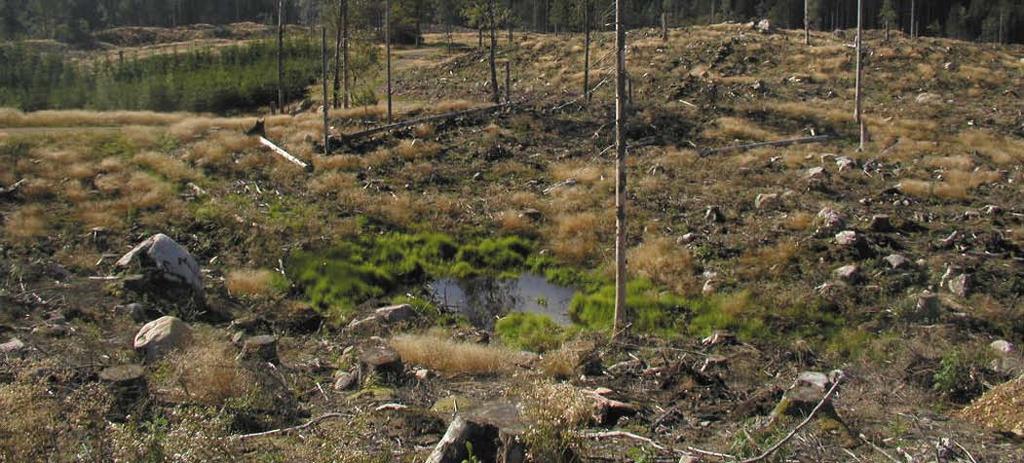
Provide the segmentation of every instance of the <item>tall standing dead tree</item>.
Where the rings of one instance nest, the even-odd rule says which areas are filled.
[[[626,291],[626,185],[627,177],[626,173],[625,106],[626,81],[625,38],[623,0],[616,0],[615,5],[616,40],[616,106],[615,113],[616,169],[616,240],[615,245],[616,267],[616,294],[612,337],[615,338],[625,331]]]
[[[583,82],[584,98],[585,102],[589,103],[591,99],[590,82],[590,59],[591,37],[591,25],[592,5],[591,0],[584,0],[584,71]]]
[[[338,22],[335,29],[335,40],[334,57],[333,70],[332,93],[332,107],[336,108],[340,107],[340,100],[339,96],[340,90],[340,69],[341,51],[342,29],[341,24],[344,13],[344,4],[345,0],[339,0],[339,11]]]
[[[323,128],[324,156],[329,155],[330,150],[329,135],[329,113],[330,109],[328,97],[328,60],[327,31],[326,26],[322,24],[321,31],[321,41],[322,45],[321,49],[322,61],[322,100],[323,122]]]
[[[278,110],[283,112],[285,99],[283,82],[284,78],[283,51],[284,25],[284,12],[285,0],[279,0],[278,5],[278,26],[277,49],[278,85]]]
[[[804,0],[804,17],[805,39],[805,44],[809,46],[811,44],[810,39],[810,0]]]
[[[387,98],[387,123],[391,125],[393,118],[392,95],[392,76],[391,53],[391,0],[386,0],[385,7],[384,22],[386,49],[386,78],[387,82],[386,86]]]
[[[350,33],[349,30],[349,5],[348,0],[342,0],[342,16],[341,20],[342,36],[343,78],[343,107],[347,109],[350,105],[351,100],[350,87],[350,67],[349,44]]]
[[[489,59],[492,93],[492,99],[495,104],[500,104],[500,99],[499,88],[497,79],[496,60],[496,48],[497,44],[496,31],[496,15],[495,0],[489,0],[488,7],[488,16],[490,24],[490,48]]]
[[[863,69],[862,64],[863,52],[862,48],[863,38],[863,0],[858,0],[857,5],[858,10],[857,15],[856,58],[855,101],[855,119],[859,129],[860,139],[858,151],[864,151],[866,132],[863,118],[862,101],[862,83]]]

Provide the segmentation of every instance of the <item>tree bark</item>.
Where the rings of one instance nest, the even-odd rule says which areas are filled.
[[[865,135],[862,106],[862,77],[863,73],[862,60],[863,54],[862,50],[863,34],[863,0],[858,0],[857,5],[858,10],[857,15],[856,62],[855,118],[859,128],[860,136],[860,142],[858,150],[863,152],[865,141]]]
[[[513,0],[508,0],[508,16],[507,20],[508,36],[508,42],[510,46],[514,41],[514,27],[515,25],[513,20],[514,14],[513,15],[514,9]]]
[[[497,80],[496,61],[496,47],[497,43],[496,32],[495,0],[490,0],[489,3],[490,37],[490,48],[489,59],[491,79],[492,95],[492,99],[495,104],[500,104],[500,99],[499,88]]]
[[[284,103],[285,99],[283,83],[284,77],[283,54],[284,20],[284,12],[285,0],[279,0],[278,5],[278,36],[277,44],[278,88],[278,110],[282,112],[284,111]]]
[[[329,115],[330,109],[328,95],[328,73],[327,34],[326,25],[322,25],[321,29],[322,55],[322,84],[323,128],[324,156],[329,155],[330,151],[329,136]]]
[[[616,0],[615,4],[616,38],[616,107],[615,111],[616,169],[616,240],[615,244],[616,266],[616,294],[612,338],[617,337],[625,331],[626,297],[626,176],[625,104],[626,78],[624,14],[622,0]]]
[[[332,107],[336,108],[340,107],[340,101],[339,97],[340,89],[340,72],[342,29],[342,19],[344,16],[344,2],[347,0],[339,0],[339,13],[338,22],[336,25],[334,63],[333,70],[332,93]]]
[[[350,92],[350,74],[349,51],[349,5],[348,0],[342,0],[343,4],[342,17],[342,32],[343,40],[342,44],[344,65],[343,70],[343,108],[350,108],[351,97]]]
[[[386,78],[387,82],[386,86],[387,98],[387,124],[392,123],[393,118],[392,95],[392,76],[391,53],[391,20],[390,16],[391,12],[391,0],[386,0],[385,5],[385,22],[384,27],[385,31],[386,53]]]
[[[804,16],[805,38],[805,45],[810,45],[810,9],[809,4],[810,0],[804,0]]]
[[[585,44],[584,49],[584,76],[583,81],[584,99],[588,104],[591,100],[590,83],[589,74],[590,76],[590,58],[591,36],[591,17],[592,13],[591,4],[591,0],[585,0],[584,7],[584,40]]]
[[[662,11],[660,16],[661,24],[661,35],[662,41],[667,41],[668,39],[667,18],[667,14],[664,10],[663,2],[662,4]]]

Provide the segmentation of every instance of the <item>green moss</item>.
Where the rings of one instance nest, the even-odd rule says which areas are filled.
[[[661,290],[647,279],[636,279],[627,284],[627,304],[632,329],[637,332],[654,333],[666,335],[679,334],[684,326],[682,317],[688,310],[689,301],[683,298]],[[607,283],[594,292],[582,292],[577,294],[570,303],[569,314],[573,321],[591,329],[606,331],[611,329],[614,317],[615,286]]]
[[[508,346],[540,353],[559,348],[568,332],[556,323],[549,317],[541,314],[516,312],[501,318],[495,323],[495,333],[504,344]]]
[[[294,253],[287,262],[288,275],[305,293],[313,306],[338,322],[344,322],[353,316],[357,305],[375,298],[392,297],[400,290],[426,283],[432,279],[450,277],[463,279],[482,276],[497,277],[514,277],[527,269],[533,245],[530,241],[515,236],[485,239],[461,245],[447,235],[432,232],[371,234],[365,231],[358,238],[336,244],[329,249]],[[417,301],[414,307],[426,308],[425,301]],[[215,210],[203,215],[217,215]],[[371,225],[361,222],[364,229]],[[436,316],[436,307],[430,310]]]

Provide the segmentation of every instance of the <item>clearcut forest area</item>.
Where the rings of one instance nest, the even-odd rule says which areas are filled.
[[[0,0],[0,462],[692,462],[1023,462],[1024,455],[1024,4],[1005,0],[242,0],[232,1]]]

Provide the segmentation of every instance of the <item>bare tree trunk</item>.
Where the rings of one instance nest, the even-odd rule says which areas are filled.
[[[805,44],[809,46],[811,44],[810,39],[810,0],[804,0],[804,15],[805,37]]]
[[[890,25],[887,19],[884,26],[885,32],[885,42],[889,42],[891,37],[890,34]]]
[[[626,184],[626,178],[625,101],[626,79],[624,15],[622,0],[615,1],[616,40],[616,109],[615,116],[616,126],[615,130],[616,150],[616,240],[615,244],[616,266],[616,294],[612,337],[615,338],[625,331],[626,301]]]
[[[916,23],[916,15],[915,0],[911,0],[910,21],[910,37],[915,38],[917,34]]]
[[[496,47],[497,43],[496,28],[495,0],[490,0],[488,4],[489,9],[488,13],[490,24],[490,47],[489,60],[492,89],[492,99],[495,104],[500,104],[500,99],[499,88],[497,80],[496,61]]]
[[[591,37],[591,21],[592,9],[591,0],[585,0],[584,7],[584,40],[585,44],[584,49],[584,76],[583,80],[584,92],[584,98],[587,103],[591,102],[590,79],[590,59]]]
[[[862,50],[863,34],[863,9],[862,0],[858,0],[857,5],[858,10],[857,15],[856,64],[855,117],[860,133],[860,142],[858,150],[863,152],[865,141],[865,130],[863,118],[862,103],[862,77],[863,73],[862,60],[863,54]]]
[[[505,101],[507,104],[511,104],[511,61],[506,60],[505,63]]]
[[[328,95],[328,69],[327,38],[327,33],[326,26],[322,25],[321,29],[322,55],[322,84],[323,128],[324,156],[329,155],[330,150],[329,139],[329,113],[330,109]]]
[[[478,28],[478,49],[483,49],[483,25],[481,24]]]
[[[716,0],[711,0],[711,24],[715,24],[716,12]]]
[[[667,13],[664,10],[663,2],[662,4],[662,11],[660,16],[661,24],[661,37],[663,41],[667,41],[668,39],[667,17]]]
[[[514,9],[513,0],[508,0],[508,16],[507,20],[508,36],[508,42],[510,46],[514,41],[514,13],[513,15]]]
[[[278,110],[282,112],[284,111],[284,103],[285,99],[283,83],[284,77],[283,52],[284,22],[284,12],[285,0],[279,0],[278,5],[278,36],[277,45],[278,85]]]
[[[384,27],[385,31],[386,53],[386,77],[387,83],[386,87],[387,97],[387,124],[392,123],[393,116],[392,103],[392,76],[391,53],[391,0],[386,0],[385,5],[385,22]]]
[[[332,108],[338,108],[341,104],[339,96],[340,92],[340,72],[342,29],[341,23],[344,16],[344,4],[345,0],[339,0],[339,16],[336,26],[333,73],[332,90]]]
[[[341,22],[343,42],[342,43],[342,53],[344,62],[343,71],[343,108],[350,108],[351,99],[350,86],[350,72],[349,49],[349,5],[348,0],[343,0],[343,6]]]

